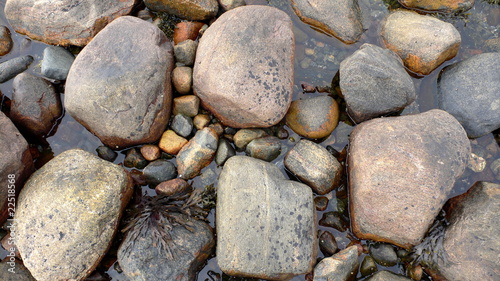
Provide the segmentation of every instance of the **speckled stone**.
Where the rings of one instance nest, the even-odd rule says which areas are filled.
[[[286,121],[288,126],[296,133],[304,137],[315,139],[323,138],[329,136],[337,126],[339,118],[339,108],[337,102],[332,98],[328,96],[321,96],[313,98],[293,101],[286,115]]]
[[[214,157],[215,155],[218,144],[218,136],[214,129],[207,127],[197,132],[195,135],[179,152],[176,159],[177,163],[179,178],[190,179],[198,175],[204,167],[208,166]]]

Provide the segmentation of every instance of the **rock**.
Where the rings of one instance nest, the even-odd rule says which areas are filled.
[[[217,262],[222,271],[227,274],[248,277],[277,280],[286,280],[295,275],[304,274],[311,271],[316,259],[317,244],[314,207],[312,191],[307,186],[294,181],[286,180],[279,168],[273,164],[257,159],[245,156],[233,156],[226,162],[220,175],[217,190],[216,222],[217,232]]]
[[[292,5],[295,12],[302,21],[325,33],[336,37],[343,42],[347,44],[351,44],[357,42],[360,38],[364,31],[361,16],[361,12],[357,0],[335,0],[331,1],[311,0],[292,0]]]
[[[450,114],[436,109],[421,114],[375,119],[361,123],[353,131],[350,138],[350,150],[348,159],[350,192],[350,213],[353,232],[359,238],[387,242],[406,248],[419,244],[443,205],[455,182],[465,169],[470,152],[470,143],[462,127]]]
[[[329,232],[320,230],[318,234],[319,240],[319,246],[322,253],[326,256],[330,256],[337,252],[338,248],[337,243],[334,236]]]
[[[181,178],[190,179],[198,175],[202,169],[210,164],[215,155],[218,144],[218,136],[213,128],[204,128],[196,133],[194,137],[179,151],[176,158],[179,176]]]
[[[181,149],[184,146],[188,143],[188,140],[178,135],[172,130],[168,130],[163,133],[159,143],[159,147],[165,152],[172,155],[176,155]]]
[[[490,38],[492,39],[485,40],[485,47],[488,52],[500,52],[500,38]]]
[[[322,259],[316,266],[314,269],[314,281],[340,281],[349,280],[356,276],[359,265],[358,256],[358,250],[357,246],[351,246],[347,248],[330,257]]]
[[[140,151],[144,158],[149,161],[154,161],[161,157],[161,152],[160,148],[156,145],[148,144],[149,145],[145,145],[140,148]]]
[[[209,256],[214,245],[214,237],[211,227],[205,223],[194,219],[189,219],[192,231],[180,225],[174,226],[170,232],[171,241],[169,243],[171,250],[174,254],[173,258],[168,257],[164,251],[159,251],[158,246],[155,246],[154,234],[152,228],[148,228],[145,233],[132,242],[128,235],[125,240],[121,245],[118,251],[118,262],[123,270],[124,274],[132,281],[146,280],[151,281],[173,280],[180,281],[186,281],[195,280],[198,272],[198,267],[203,264]],[[128,253],[125,251],[126,245],[130,245]]]
[[[446,13],[458,13],[466,11],[471,9],[474,4],[474,0],[430,0],[398,0],[400,4],[408,8],[420,10],[432,11],[436,11]]]
[[[467,168],[468,168],[473,171],[473,172],[478,173],[482,172],[486,167],[486,161],[484,158],[480,157],[473,153],[471,153],[469,158]]]
[[[239,129],[234,136],[234,144],[235,144],[237,148],[244,150],[248,144],[249,143],[253,140],[259,138],[267,136],[267,134],[264,130],[260,129]]]
[[[331,227],[341,232],[343,232],[347,231],[349,226],[349,222],[344,219],[340,213],[336,211],[331,211],[323,214],[323,215],[319,222],[319,225],[327,227]]]
[[[105,146],[99,146],[96,150],[97,153],[100,158],[110,162],[112,162],[117,158],[118,154],[110,148]]]
[[[384,271],[386,270],[375,273],[373,276],[365,280],[370,281],[411,281],[412,279],[407,278],[400,275],[397,275],[389,271]]]
[[[194,64],[197,46],[198,46],[198,43],[190,39],[187,39],[174,46],[174,52],[177,64],[178,62],[187,66],[191,66]]]
[[[340,87],[348,108],[349,115],[353,118],[355,122],[360,123],[369,119],[402,110],[416,99],[416,92],[412,79],[406,71],[400,58],[392,51],[370,44],[364,44],[355,53],[341,62],[339,71],[340,75]]]
[[[193,79],[192,75],[194,70],[190,67],[184,66],[179,66],[174,69],[172,73],[172,82],[176,91],[180,94],[187,94],[191,92],[192,85],[193,83]]]
[[[130,168],[134,167],[138,169],[143,169],[148,163],[148,162],[136,148],[131,148],[133,149],[128,150],[126,154],[126,156],[124,160],[124,166]]]
[[[54,124],[61,115],[62,111],[61,101],[59,95],[55,90],[51,83],[41,78],[28,73],[21,73],[13,80],[13,90],[11,110],[11,116],[12,120],[33,134],[39,136],[48,134],[52,129]]]
[[[213,18],[217,14],[218,10],[218,5],[217,0],[145,0],[144,2],[148,8],[154,11],[161,12],[167,12],[171,14],[187,20],[205,20]]]
[[[236,154],[235,150],[234,149],[230,143],[226,139],[222,138],[219,141],[215,159],[216,164],[220,166],[224,165],[224,164],[228,159]]]
[[[499,180],[500,180],[500,158],[499,158],[495,160],[490,164],[490,169],[493,173],[494,174],[496,179]]]
[[[242,6],[246,5],[246,4],[245,0],[219,0],[219,3],[222,8],[226,11]]]
[[[318,196],[314,198],[314,200],[315,206],[317,211],[323,211],[327,209],[329,201],[327,197],[323,196]]]
[[[9,269],[12,269],[11,265],[7,262],[1,262],[0,265],[0,280],[7,281],[36,281],[26,267],[20,263],[16,262],[14,268],[14,272],[10,272]]]
[[[193,95],[185,95],[187,96],[183,96],[175,98],[174,97],[173,104],[173,114],[175,115],[180,114],[184,115],[188,117],[194,117],[198,114],[200,101],[198,97]]]
[[[120,167],[108,162],[80,149],[73,149],[64,152],[52,159],[30,177],[19,196],[15,218],[17,226],[16,244],[21,254],[24,264],[36,280],[84,280],[95,268],[107,251],[118,226],[121,214],[132,194],[133,189],[126,172]]]
[[[396,265],[398,261],[398,257],[395,250],[391,245],[383,243],[376,243],[378,244],[374,244],[370,245],[369,250],[371,257],[379,264],[385,266],[392,266]]]
[[[13,44],[13,43],[9,29],[5,26],[0,26],[0,56],[3,56],[9,53],[12,48]]]
[[[205,114],[199,114],[194,117],[193,122],[194,125],[197,130],[200,130],[207,126],[208,126],[211,120],[209,116]]]
[[[367,255],[366,255],[363,260],[360,267],[360,272],[362,276],[367,276],[373,274],[373,273],[378,271],[378,268],[376,264],[374,259],[371,256]]]
[[[444,248],[448,261],[446,262],[439,258],[437,268],[443,276],[449,280],[497,280],[500,275],[500,263],[498,258],[498,254],[500,250],[500,242],[497,237],[500,232],[500,225],[497,223],[500,218],[500,184],[484,182],[476,182],[465,195],[461,195],[450,200],[453,208],[447,212],[450,224],[445,232],[444,241]]]
[[[176,24],[174,31],[174,43],[175,45],[188,39],[195,40],[196,40],[199,34],[200,29],[205,25],[203,22],[197,22],[183,21]]]
[[[313,98],[293,101],[287,114],[286,115],[286,123],[294,132],[304,137],[315,139],[323,138],[329,136],[337,126],[339,117],[339,108],[337,102],[329,96],[319,96]]]
[[[20,73],[26,70],[30,65],[33,61],[33,57],[29,55],[24,55],[26,56],[17,57],[4,62],[0,63],[0,83],[3,83],[13,78]]]
[[[12,198],[12,194],[21,189],[25,181],[34,170],[32,157],[29,150],[29,145],[8,117],[5,116],[3,112],[0,112],[0,149],[2,156],[0,159],[0,177],[4,184],[0,185],[0,223],[3,224],[8,217],[13,215],[8,209],[8,198]]]
[[[412,71],[424,75],[429,74],[443,62],[452,58],[457,54],[461,41],[461,37],[458,31],[452,24],[444,22],[434,17],[422,15],[409,11],[399,10],[388,15],[382,24],[381,35],[385,47],[397,53],[402,59],[406,67]]]
[[[259,159],[269,162],[275,159],[280,155],[281,151],[281,141],[277,137],[271,136],[265,136],[267,137],[258,138],[251,141],[246,147],[246,152],[248,156]]]
[[[155,187],[155,191],[160,195],[172,196],[173,195],[183,192],[187,191],[190,187],[189,183],[184,180],[185,179],[183,179],[177,178],[166,181],[165,181],[159,184]]]
[[[135,3],[135,0],[112,1],[114,0],[100,0],[82,1],[76,2],[72,0],[62,0],[49,2],[42,0],[7,0],[5,7],[5,15],[12,27],[19,33],[27,35],[32,39],[42,41],[48,44],[68,46],[69,45],[86,46],[95,35],[109,23],[119,17],[130,13]]]
[[[287,14],[275,8],[267,6],[249,5],[228,11],[220,16],[205,32],[199,43],[193,73],[193,92],[200,97],[203,106],[209,110],[225,125],[236,128],[263,127],[269,127],[275,125],[284,117],[292,99],[293,89],[294,36],[292,29],[292,22]]]
[[[482,136],[500,128],[500,53],[483,53],[445,68],[438,79],[438,107],[453,115],[462,125],[466,131],[469,137],[474,138]]]
[[[162,182],[167,181],[173,179],[177,176],[177,172],[174,164],[166,160],[159,159],[150,163],[145,167],[143,171],[145,180],[150,186],[155,187]]]
[[[66,80],[68,73],[75,58],[72,53],[61,47],[57,46],[49,46],[44,49],[43,58],[41,66],[41,72],[45,77],[57,80]]]
[[[186,138],[190,135],[193,129],[193,123],[191,118],[183,115],[182,114],[179,114],[175,115],[170,126],[173,131],[179,135]]]
[[[107,26],[83,49],[75,60],[68,75],[65,92],[65,108],[74,118],[97,136],[104,144],[113,148],[118,148],[157,141],[168,123],[172,98],[170,76],[173,65],[173,57],[171,44],[162,31],[152,24],[134,17],[125,16],[117,19]]]
[[[291,149],[289,150],[284,159],[284,165],[288,170],[303,182],[310,186],[315,193],[322,195],[327,194],[340,184],[343,168],[339,161],[328,152],[324,147],[306,139],[302,139]]]

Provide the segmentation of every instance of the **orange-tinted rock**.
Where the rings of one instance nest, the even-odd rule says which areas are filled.
[[[156,145],[151,144],[147,144],[140,148],[140,151],[144,158],[149,161],[153,161],[157,159],[161,156],[161,152],[160,148]]]
[[[173,114],[174,115],[181,114],[190,117],[195,117],[198,113],[200,101],[198,97],[193,95],[185,95],[187,96],[183,96],[175,98],[174,97]]]
[[[13,43],[10,32],[8,28],[4,26],[0,26],[0,56],[3,56],[10,52],[10,51],[12,47]]]
[[[176,24],[174,31],[174,36],[173,40],[175,45],[179,43],[188,39],[195,40],[197,39],[200,30],[205,24],[202,22],[197,22],[183,21]]]
[[[193,123],[196,129],[200,130],[208,125],[210,122],[211,121],[209,116],[205,114],[199,114],[195,116],[193,120]]]
[[[182,147],[188,143],[188,140],[178,135],[172,130],[168,130],[163,133],[159,143],[159,147],[165,152],[169,154],[175,155],[180,151]]]
[[[198,175],[202,169],[210,164],[215,155],[218,144],[218,136],[214,129],[206,127],[196,133],[194,137],[181,149],[177,155],[176,161],[178,169],[179,178],[190,179]]]
[[[213,17],[217,14],[218,10],[218,4],[217,0],[144,0],[145,5],[150,9],[154,11],[163,12],[167,12],[171,14],[175,15],[183,19],[190,20],[205,20],[209,19]]]
[[[161,195],[171,196],[188,190],[190,186],[188,182],[186,180],[179,178],[175,178],[177,179],[172,179],[161,183],[155,187],[156,192]]]
[[[179,66],[174,69],[172,73],[172,82],[175,89],[179,94],[187,94],[191,92],[193,81],[192,77],[193,71],[191,67],[183,66]]]
[[[448,13],[454,13],[466,11],[470,9],[474,4],[475,0],[398,0],[400,4],[408,8],[412,8],[420,10],[432,11],[436,11]]]

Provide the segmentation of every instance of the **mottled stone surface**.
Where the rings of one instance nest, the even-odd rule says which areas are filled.
[[[269,127],[279,122],[284,116],[290,104],[293,92],[294,58],[294,38],[291,19],[283,12],[273,7],[252,5],[236,8],[221,15],[205,32],[199,43],[196,58],[193,75],[193,90],[200,98],[203,106],[211,111],[226,125],[236,128],[261,127]]]
[[[402,59],[406,67],[416,73],[426,75],[430,73],[441,64],[445,61],[451,59],[457,54],[461,41],[461,36],[457,29],[451,24],[430,16],[421,15],[415,12],[402,10],[397,10],[386,17],[381,25],[381,36],[385,47],[397,53]]]
[[[13,43],[9,29],[5,26],[0,26],[0,56],[3,56],[9,53],[12,48],[13,44]]]
[[[218,4],[217,0],[144,0],[144,2],[148,8],[154,11],[163,12],[167,12],[171,14],[175,15],[183,19],[190,20],[205,20],[209,19],[213,17],[217,14],[218,10]]]
[[[33,61],[33,57],[29,55],[25,55],[25,56],[18,57],[11,59],[8,60],[4,62],[0,63],[0,83],[3,83],[13,78],[20,73],[21,73],[27,69]]]
[[[474,4],[475,0],[398,0],[400,4],[406,7],[421,10],[432,11],[436,11],[448,13],[454,13],[466,11],[470,9]]]
[[[474,138],[480,137],[500,128],[500,53],[483,53],[445,68],[438,79],[438,93],[437,98],[439,107],[451,114],[460,122],[466,131],[469,137]]]
[[[350,148],[348,160],[350,192],[350,212],[353,231],[359,238],[387,242],[404,247],[410,247],[419,243],[425,234],[444,203],[455,182],[465,169],[470,152],[470,143],[463,128],[454,117],[442,110],[431,110],[422,114],[376,119],[364,122],[356,127],[350,136]]]
[[[399,275],[393,273],[389,271],[385,271],[385,270],[376,273],[366,280],[373,281],[411,281],[412,279]]]
[[[131,146],[137,144],[157,141],[163,132],[169,119],[172,99],[170,73],[173,67],[173,53],[171,43],[160,29],[152,24],[135,17],[124,16],[114,21],[104,29],[83,49],[75,60],[68,75],[65,91],[65,107],[69,114],[100,138],[103,143],[113,148]]]
[[[181,149],[182,147],[188,143],[188,140],[178,135],[172,130],[168,130],[163,133],[159,143],[159,147],[165,152],[172,155],[176,155]]]
[[[208,166],[214,158],[218,144],[218,136],[214,129],[206,127],[196,133],[194,137],[178,152],[176,160],[179,177],[186,179],[190,179],[198,175],[204,167]]]
[[[66,280],[84,280],[94,269],[107,251],[118,225],[121,214],[132,194],[132,189],[127,175],[121,166],[110,163],[82,150],[74,149],[63,152],[54,158],[32,175],[23,188],[18,199],[15,217],[17,227],[16,246],[18,247],[25,265],[30,271],[35,279],[41,281]]]
[[[19,33],[28,35],[30,38],[54,45],[70,45],[85,46],[99,31],[116,18],[129,13],[133,7],[135,0],[60,0],[56,1],[36,0],[7,0],[5,6],[5,15],[14,29]]]
[[[476,182],[466,194],[450,199],[451,203],[454,207],[449,212],[449,220],[450,224],[445,232],[444,247],[448,261],[438,260],[438,268],[441,274],[449,280],[485,280],[492,281],[500,279],[500,261],[497,256],[500,251],[500,242],[498,238],[500,233],[500,226],[498,223],[500,220],[500,184],[485,182]]]
[[[11,265],[6,262],[1,262],[0,265],[0,280],[7,281],[36,281],[26,267],[20,263],[16,262],[14,267],[13,268],[14,272],[9,271],[9,269],[12,269]]]
[[[245,156],[235,156],[227,160],[220,175],[217,191],[217,214],[216,218],[217,234],[217,263],[226,274],[275,280],[287,280],[293,276],[310,272],[316,260],[317,243],[313,197],[312,192],[309,187],[294,181],[286,180],[279,168],[273,164]]]
[[[41,71],[42,75],[48,78],[59,80],[66,80],[68,73],[75,58],[74,55],[65,49],[59,46],[49,46],[44,49],[43,58],[41,66]]]
[[[359,123],[372,118],[399,111],[413,102],[416,98],[416,91],[412,80],[410,76],[406,71],[400,58],[392,51],[370,44],[364,44],[355,53],[341,62],[339,71],[340,75],[340,87],[348,108],[349,115],[353,118],[355,122]]]
[[[246,147],[246,152],[248,156],[259,159],[269,162],[275,159],[280,155],[281,151],[281,141],[277,137],[271,136],[265,136],[267,137],[258,138],[251,141]]]
[[[248,144],[249,143],[253,140],[258,138],[265,137],[267,134],[264,130],[260,129],[242,129],[237,131],[233,138],[236,147],[240,149],[245,149]]]
[[[197,115],[199,110],[200,101],[198,97],[193,95],[185,95],[187,96],[183,96],[175,98],[174,97],[173,104],[173,113],[174,115],[181,114],[189,117],[193,117]]]
[[[314,277],[313,281],[342,281],[349,280],[356,276],[359,265],[358,256],[358,246],[351,246],[339,252],[331,257],[325,258],[318,263],[314,269]]]
[[[331,0],[327,1],[319,0],[292,0],[292,4],[295,12],[301,20],[313,26],[323,32],[336,37],[345,43],[350,44],[357,42],[363,33],[363,26],[361,18],[361,12],[357,0]]]

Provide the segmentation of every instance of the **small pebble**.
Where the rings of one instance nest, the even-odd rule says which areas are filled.
[[[97,153],[100,158],[110,162],[112,162],[117,158],[118,154],[110,148],[106,146],[99,146],[96,150]]]
[[[327,197],[322,196],[318,196],[314,198],[315,207],[317,211],[323,211],[327,209],[329,201]]]
[[[193,123],[191,118],[183,115],[182,114],[179,114],[175,115],[172,122],[170,126],[172,130],[178,134],[179,135],[186,138],[190,135],[193,129]]]
[[[191,92],[192,85],[193,83],[193,79],[192,77],[193,71],[191,67],[183,66],[179,66],[174,69],[172,73],[172,82],[176,91],[180,94],[187,94]]]
[[[160,149],[167,153],[172,155],[176,155],[181,149],[182,147],[188,143],[188,140],[178,135],[172,130],[168,130],[163,133],[163,134],[160,140],[159,145]]]
[[[308,93],[314,93],[316,90],[316,88],[312,85],[306,82],[301,82],[301,85],[303,92]]]
[[[193,122],[194,125],[197,130],[200,130],[207,126],[210,122],[211,121],[209,116],[205,114],[199,114],[194,117]]]
[[[394,248],[394,247],[388,244],[382,243],[376,243],[371,245],[370,244],[369,250],[370,254],[375,261],[379,264],[385,266],[392,266],[396,265],[398,261],[398,257]]]
[[[143,20],[148,21],[153,19],[154,14],[148,10],[144,9],[137,12],[137,17]]]
[[[41,71],[42,75],[48,78],[59,80],[66,80],[68,73],[73,62],[76,58],[69,51],[62,47],[58,46],[49,46],[44,49],[43,58],[41,66]]]
[[[183,21],[176,24],[174,31],[174,44],[176,45],[188,39],[194,40],[197,38],[201,28],[206,24],[202,22]]]
[[[151,144],[147,144],[140,148],[141,153],[146,160],[151,161],[157,160],[161,156],[161,152],[160,148],[156,145]]]
[[[335,211],[331,211],[331,212],[324,213],[322,217],[319,222],[319,225],[327,227],[331,227],[336,229],[341,232],[345,232],[347,230],[349,226],[348,222],[343,219],[340,213]]]
[[[190,117],[194,117],[198,114],[200,102],[200,100],[197,96],[193,95],[186,95],[180,97],[174,98],[173,103],[173,113],[174,115],[181,114]]]
[[[218,122],[210,125],[209,126],[209,127],[214,129],[216,132],[218,136],[220,136],[224,133],[224,129],[221,123]]]
[[[408,271],[408,275],[412,280],[419,281],[422,279],[423,271],[423,269],[421,265],[419,264],[415,266],[410,265],[407,271]]]
[[[174,46],[174,52],[176,60],[176,62],[180,63],[187,66],[191,66],[194,64],[196,51],[198,44],[198,43],[190,39],[188,39],[181,42]]]
[[[219,141],[217,150],[215,158],[215,161],[218,166],[222,166],[227,160],[228,159],[236,154],[234,149],[230,143],[226,139],[222,138]]]
[[[245,0],[219,0],[219,3],[222,8],[226,11],[242,6],[246,5],[246,4]]]
[[[160,159],[154,161],[150,163],[145,167],[143,171],[144,177],[146,181],[150,186],[155,187],[162,182],[170,180],[176,177],[177,173],[175,165],[167,160]]]
[[[374,259],[370,256],[365,256],[361,264],[360,268],[360,272],[362,276],[367,276],[377,272],[378,269]]]
[[[33,57],[29,55],[25,55],[25,56],[18,57],[8,60],[4,62],[0,63],[0,83],[3,83],[13,78],[18,74],[21,73],[27,69],[33,61]]]
[[[13,43],[9,29],[5,26],[0,26],[0,56],[3,56],[9,53],[12,48],[13,44]]]
[[[162,182],[155,187],[157,194],[162,195],[170,196],[187,191],[190,187],[189,183],[183,179],[179,178],[175,178],[167,181]]]
[[[129,149],[124,160],[124,166],[129,168],[133,168],[134,167],[138,169],[143,169],[148,163],[148,162],[136,148]]]
[[[331,256],[337,252],[338,248],[338,246],[335,238],[333,234],[327,231],[319,230],[318,232],[319,242],[319,246],[322,253],[326,256]]]
[[[473,153],[471,153],[469,158],[468,165],[467,167],[473,171],[477,173],[479,173],[483,171],[485,169],[486,165],[486,161],[484,158],[477,155]]]
[[[281,141],[277,138],[273,136],[264,137],[252,140],[246,147],[246,153],[251,157],[263,160],[269,162],[275,159],[280,155],[281,151]]]
[[[267,135],[267,134],[264,130],[260,129],[240,129],[234,136],[234,142],[237,148],[241,149],[245,149],[248,143],[257,138],[263,137]]]

